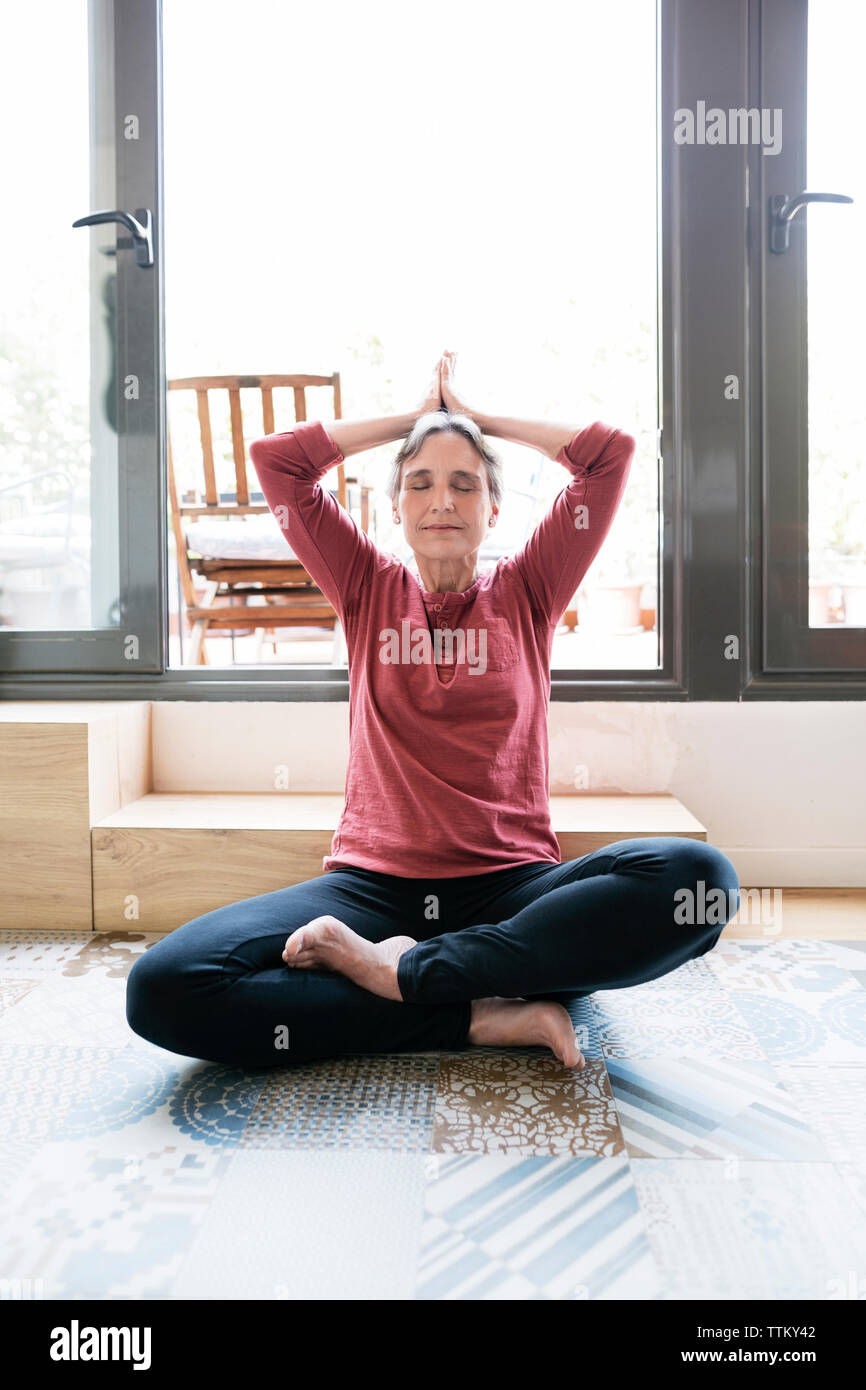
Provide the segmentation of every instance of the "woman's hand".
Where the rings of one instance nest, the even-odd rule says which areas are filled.
[[[425,393],[416,407],[418,416],[441,409],[443,404],[441,393],[441,380],[440,373],[442,358],[440,358],[434,368]]]
[[[456,352],[446,351],[440,360],[440,369],[441,391],[443,402],[449,411],[458,412],[474,418],[472,410],[468,405],[465,399],[460,393],[455,381],[456,359]]]

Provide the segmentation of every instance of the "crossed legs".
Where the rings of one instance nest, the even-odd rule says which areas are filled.
[[[236,1065],[271,1066],[341,1054],[463,1048],[468,1043],[543,1043],[569,1065],[581,1065],[569,1018],[556,999],[635,984],[659,977],[711,949],[738,903],[739,885],[731,862],[713,846],[675,836],[620,841],[576,860],[556,865],[532,864],[508,871],[440,882],[449,895],[448,929],[425,938],[416,903],[430,884],[356,870],[336,870],[308,882],[218,909],[182,926],[147,951],[129,974],[126,1015],[133,1030],[159,1045],[182,1054]]]

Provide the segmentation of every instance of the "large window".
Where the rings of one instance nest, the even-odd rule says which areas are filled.
[[[457,349],[464,391],[486,412],[587,424],[598,417],[637,436],[638,448],[621,512],[554,639],[553,668],[567,671],[652,670],[658,667],[658,471],[656,69],[655,5],[633,0],[612,7],[544,0],[531,10],[493,0],[445,0],[436,10],[399,0],[297,6],[265,0],[167,0],[164,6],[167,363],[169,379],[284,373],[339,374],[344,416],[367,417],[412,409],[442,348]],[[239,554],[246,517],[204,519],[196,512],[172,531],[171,665],[207,660],[210,666],[313,666],[345,662],[333,621],[271,630],[212,628],[193,645],[188,578],[193,579],[195,615],[207,597],[208,572],[197,557]],[[568,478],[562,466],[520,446],[500,443],[509,487],[500,522],[480,556],[482,568],[520,547]],[[352,459],[349,504],[380,547],[411,558],[381,486],[396,444]],[[180,508],[202,488],[204,462],[196,394],[171,391],[168,402]],[[227,393],[208,393],[220,496],[234,497],[235,469]],[[260,390],[241,391],[246,443],[264,433]],[[309,417],[334,416],[330,387],[307,391]],[[274,395],[276,429],[292,428],[294,401],[290,390]],[[280,554],[275,522],[254,516],[248,530],[258,545],[271,531]]]
[[[258,622],[275,597],[256,576],[240,627],[212,578],[235,560],[212,549],[222,542],[284,546],[247,460],[250,441],[302,418],[366,417],[412,409],[441,350],[458,350],[463,390],[486,412],[586,423],[600,418],[637,436],[637,451],[620,513],[555,636],[551,676],[552,699],[851,699],[866,695],[866,466],[860,325],[866,305],[863,177],[857,99],[862,26],[859,0],[633,0],[515,5],[479,0],[428,7],[402,0],[305,6],[288,0],[49,0],[4,11],[3,38],[16,59],[3,90],[16,206],[0,227],[3,319],[0,329],[0,697],[348,699],[345,651],[337,624],[312,601],[288,626]],[[481,565],[519,548],[567,480],[561,466],[501,440],[508,496]],[[379,546],[408,557],[381,488],[394,445],[353,457],[327,480]],[[314,377],[306,392],[260,389],[266,375]],[[232,390],[203,390],[212,378],[231,378]]]

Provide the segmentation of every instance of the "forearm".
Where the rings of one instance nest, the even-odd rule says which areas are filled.
[[[370,419],[322,421],[323,427],[334,441],[344,457],[404,438],[410,433],[418,417],[417,412]]]
[[[561,449],[570,443],[582,426],[557,423],[544,420],[529,420],[487,415],[473,411],[472,416],[484,435],[500,438],[535,449],[552,459],[556,459]]]

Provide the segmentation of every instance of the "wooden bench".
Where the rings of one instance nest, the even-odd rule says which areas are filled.
[[[151,793],[105,816],[91,829],[95,929],[169,931],[209,910],[320,875],[343,804],[342,795],[278,793]],[[576,858],[616,840],[649,835],[681,835],[706,841],[707,831],[674,796],[662,795],[576,795],[551,797],[552,821],[563,859]]]

